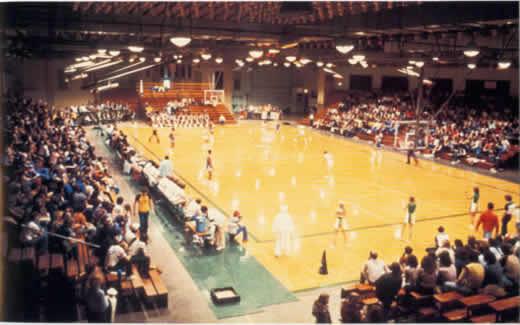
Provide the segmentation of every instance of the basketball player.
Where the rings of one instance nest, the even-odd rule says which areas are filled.
[[[406,241],[410,241],[412,238],[413,225],[415,224],[415,216],[416,208],[415,197],[411,196],[408,203],[405,208],[406,212],[404,222],[402,226],[401,235],[401,239],[404,240],[404,233],[407,226],[408,226],[408,240]]]
[[[335,245],[338,234],[341,232],[343,236],[344,243],[347,243],[347,237],[346,232],[348,229],[348,224],[346,220],[346,212],[345,207],[343,202],[339,202],[338,209],[337,207],[336,214],[336,219],[334,227],[335,229],[335,234],[333,244]]]
[[[148,142],[151,142],[152,138],[155,138],[157,143],[159,144],[160,142],[160,140],[158,136],[157,130],[154,124],[152,127],[153,128],[152,130],[152,134],[149,138]]]
[[[334,162],[332,154],[327,151],[324,151],[324,158],[326,162],[328,170],[330,171],[333,167],[334,166]]]
[[[169,133],[170,147],[172,151],[175,147],[175,137],[174,133],[175,129],[173,126],[171,129],[170,135]]]
[[[474,186],[473,191],[473,195],[469,198],[471,199],[470,208],[470,223],[469,227],[473,229],[475,224],[475,217],[478,212],[479,212],[479,201],[480,197],[479,188]]]
[[[208,180],[212,181],[213,165],[212,158],[211,153],[212,155],[212,150],[208,150],[208,154],[206,158],[206,169],[208,177]]]
[[[407,146],[407,164],[411,164],[410,163],[411,158],[413,158],[416,166],[417,164],[418,166],[418,161],[417,157],[415,153],[415,141],[409,140]]]

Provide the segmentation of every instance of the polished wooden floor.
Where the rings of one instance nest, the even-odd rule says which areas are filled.
[[[464,239],[473,232],[469,227],[469,197],[474,186],[480,186],[482,207],[489,201],[494,202],[498,208],[504,207],[504,194],[512,194],[517,203],[519,198],[518,184],[427,161],[421,161],[419,166],[406,165],[404,156],[315,131],[307,128],[283,125],[277,133],[273,125],[256,122],[242,122],[235,125],[217,126],[213,145],[214,179],[210,182],[203,171],[208,146],[204,129],[177,129],[176,134],[176,146],[172,154],[175,172],[191,185],[190,193],[206,202],[210,201],[229,214],[239,209],[253,237],[247,245],[248,253],[256,258],[289,289],[294,291],[358,280],[360,269],[370,250],[377,251],[384,261],[391,262],[398,258],[406,245],[412,245],[420,257],[431,244],[438,225],[443,225],[452,240],[456,238]],[[129,141],[144,156],[156,160],[171,152],[168,139],[169,129],[159,129],[160,143],[148,142],[152,129],[145,124],[127,123],[118,126],[129,136]],[[297,241],[292,255],[275,258],[272,222],[282,203],[287,205],[296,225]],[[399,239],[401,227],[405,214],[404,207],[409,196],[415,196],[417,204],[417,220],[410,244]],[[335,211],[339,201],[344,201],[347,209],[347,218],[350,228],[345,242],[340,236],[333,246]],[[328,275],[318,274],[322,253],[327,251]],[[334,163],[330,169],[324,157],[324,150],[331,153]]]

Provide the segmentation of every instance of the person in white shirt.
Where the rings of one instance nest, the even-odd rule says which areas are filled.
[[[368,261],[364,264],[361,275],[361,282],[363,283],[367,282],[372,285],[384,274],[388,272],[388,269],[383,260],[378,259],[378,254],[371,251],[369,257]]]
[[[445,234],[445,230],[443,226],[441,226],[438,228],[438,232],[435,237],[435,241],[436,247],[441,247],[443,246],[445,241],[449,241],[449,236],[446,232]]]
[[[276,239],[275,244],[275,257],[279,257],[283,254],[288,255],[294,250],[295,234],[295,228],[294,223],[292,217],[288,212],[288,206],[283,205],[275,218],[273,222],[272,229],[275,234]]]
[[[171,161],[168,156],[164,156],[166,157],[160,162],[159,167],[159,177],[167,177],[172,175],[173,171],[173,166]]]
[[[131,276],[131,265],[128,256],[122,246],[118,242],[109,247],[106,257],[105,262],[105,268],[109,271],[114,271],[118,273],[119,281],[121,278],[121,271],[125,272],[127,276]]]
[[[200,214],[201,204],[201,200],[199,199],[192,199],[187,205],[184,210],[185,219],[187,220],[191,220],[195,218],[196,216]]]
[[[146,242],[141,241],[137,236],[127,244],[129,245],[128,249],[128,254],[129,258],[131,258],[136,255],[139,249],[142,249],[145,255],[148,255]]]

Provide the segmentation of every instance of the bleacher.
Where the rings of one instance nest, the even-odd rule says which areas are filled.
[[[185,98],[191,98],[198,104],[190,105],[183,110],[183,114],[201,114],[206,113],[209,115],[211,122],[217,123],[221,114],[225,117],[227,123],[236,123],[235,118],[229,109],[223,104],[217,104],[216,106],[208,105],[204,105],[204,91],[211,89],[209,83],[191,83],[187,82],[179,83],[172,83],[171,88],[160,91],[156,91],[154,87],[163,86],[159,83],[149,82],[143,82],[143,92],[139,94],[141,105],[150,106],[157,110],[163,110],[169,101],[180,101]]]
[[[405,290],[401,289],[393,304],[389,313],[389,319],[398,322],[461,322],[484,323],[507,322],[515,322],[519,321],[518,307],[520,304],[520,296],[516,295],[502,298],[496,298],[492,296],[483,294],[477,294],[464,296],[456,292],[448,292],[429,295],[423,295],[413,291],[409,295],[409,299],[404,299],[407,295]],[[355,284],[353,286],[342,288],[340,294],[343,299],[353,293],[358,294],[363,305],[368,307],[372,305],[380,303],[376,296],[374,286],[366,284]]]

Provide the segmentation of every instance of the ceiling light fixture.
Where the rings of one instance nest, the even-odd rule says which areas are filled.
[[[463,53],[467,57],[475,57],[479,55],[480,51],[476,43],[472,39],[466,46]]]
[[[108,54],[112,56],[116,56],[120,55],[120,51],[118,50],[111,50],[107,53],[110,53]]]
[[[182,36],[174,36],[176,37],[171,37],[170,40],[171,43],[178,47],[183,47],[187,45],[191,42],[192,39],[190,37]]]
[[[337,73],[336,72],[333,76],[334,78],[338,79],[342,79],[345,78],[341,75]]]
[[[107,50],[108,49],[99,49],[96,51],[100,54],[106,54]]]
[[[161,61],[161,57],[155,57],[154,60],[155,63],[160,63]]]
[[[336,50],[342,54],[346,54],[353,50],[354,48],[354,46],[350,41],[346,40],[337,40],[335,46]]]
[[[72,77],[71,80],[75,80],[87,78],[88,76],[88,74],[84,73],[82,73],[78,75]]]
[[[178,64],[182,64],[182,60],[181,59],[177,59],[176,62]]]
[[[436,62],[439,61],[439,57],[435,56],[431,58],[433,59],[432,60]]]
[[[328,68],[332,68],[334,65],[333,64],[329,62],[329,63],[326,64],[327,69]]]
[[[255,60],[251,57],[247,57],[245,60],[248,62],[252,62]]]
[[[361,61],[360,64],[365,70],[368,66],[368,63],[365,61]]]
[[[418,68],[422,68],[424,65],[425,64],[424,61],[416,61],[415,64]]]
[[[93,71],[112,66],[123,62],[123,60],[116,60],[118,61],[107,62],[109,63],[97,65],[86,69],[85,72]]]
[[[215,61],[217,64],[221,64],[223,62],[223,58],[221,57],[217,57],[215,60]]]
[[[469,63],[468,62],[467,67],[472,70],[476,68],[476,64],[474,63]]]
[[[144,49],[144,47],[136,45],[131,45],[127,47],[130,52],[137,53],[141,53]]]
[[[268,52],[268,53],[273,54],[277,54],[281,51],[279,49],[271,48],[273,49],[269,49]]]
[[[313,61],[307,58],[302,58],[298,61],[302,64],[305,65]]]
[[[503,70],[508,69],[511,65],[511,61],[510,61],[503,60],[498,62],[498,69]]]
[[[288,62],[292,62],[296,61],[297,58],[294,56],[288,56],[285,58]]]
[[[349,58],[351,59],[348,59],[349,64],[353,65],[357,64],[358,61],[353,58]]]
[[[289,68],[291,65],[291,63],[289,62],[284,62],[283,65],[287,68]]]
[[[261,57],[262,57],[263,53],[263,51],[261,50],[251,50],[250,52],[249,50],[249,55],[255,59],[257,59]]]
[[[97,92],[99,92],[115,88],[119,87],[119,83],[110,83],[110,82],[106,85],[104,85],[97,88]]]
[[[335,74],[337,73],[331,69],[327,68],[324,68],[323,70],[328,73]]]
[[[361,54],[355,54],[351,57],[354,59],[359,62],[363,60],[365,60],[365,55]]]
[[[199,58],[195,58],[191,61],[196,64],[200,63],[200,59]]]
[[[201,53],[201,58],[206,61],[210,59],[211,59],[212,55],[209,53],[203,53],[202,55]]]
[[[316,64],[317,67],[323,67],[324,63],[325,62],[319,61],[317,61]]]

